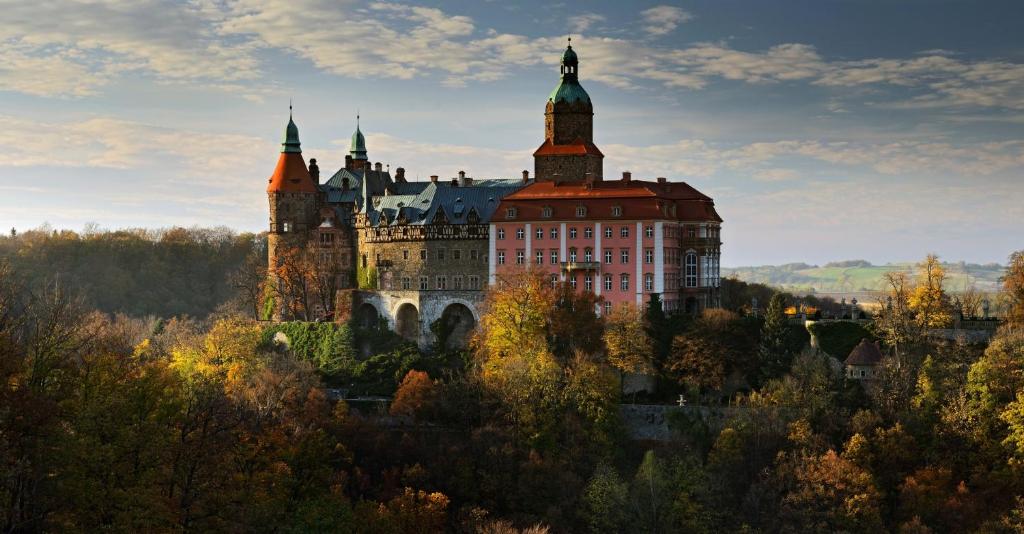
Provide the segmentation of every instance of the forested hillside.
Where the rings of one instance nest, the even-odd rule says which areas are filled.
[[[92,232],[53,231],[45,228],[0,237],[0,262],[6,261],[18,272],[30,278],[30,282],[49,281],[73,290],[85,299],[87,305],[104,312],[143,316],[168,317],[182,315],[205,317],[231,298],[236,293],[227,280],[230,273],[238,268],[249,253],[264,254],[265,238],[249,233],[238,234],[227,228],[126,229],[115,231]]]

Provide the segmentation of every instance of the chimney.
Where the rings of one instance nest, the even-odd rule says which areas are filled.
[[[527,170],[523,170],[522,173],[522,179],[524,183],[528,182],[529,180],[529,171]]]
[[[629,171],[623,171],[622,176],[622,181],[627,184],[631,182],[631,172]]]
[[[460,186],[465,187],[470,187],[473,183],[473,179],[470,177],[466,177],[464,171],[459,171],[459,178]]]
[[[380,162],[378,162],[374,164],[374,170],[379,173],[382,172],[382,163]]]
[[[459,187],[460,183],[459,179],[457,178],[452,178],[451,185],[453,187]]]
[[[406,181],[405,176],[405,169],[402,167],[397,167],[395,173],[395,180],[398,182],[404,183]]]
[[[353,160],[351,155],[346,155],[345,158],[345,167],[348,171],[353,169]]]
[[[430,177],[430,181],[434,183],[437,183],[439,178],[438,175],[431,175]]]
[[[458,172],[458,176],[460,181],[465,178],[465,171],[461,170]]]
[[[311,158],[310,161],[308,170],[315,183],[319,184],[319,169],[315,158]]]
[[[662,184],[666,184],[667,182],[667,178],[665,177],[658,177],[657,179],[657,183]]]

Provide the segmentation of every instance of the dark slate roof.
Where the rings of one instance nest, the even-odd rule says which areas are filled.
[[[321,190],[327,192],[327,201],[332,204],[343,203],[360,203],[363,170],[349,170],[342,167],[324,183],[320,185]],[[381,171],[371,170],[368,174],[370,189],[372,194],[377,195],[383,194],[385,189],[395,184],[388,171]],[[349,179],[349,188],[346,192],[342,186],[344,177]]]
[[[846,365],[863,366],[874,366],[879,364],[883,357],[877,342],[869,342],[865,337],[851,352],[845,362]]]
[[[384,215],[390,225],[401,216],[405,218],[405,224],[414,225],[430,224],[442,209],[449,224],[466,224],[470,213],[475,211],[481,223],[489,222],[500,202],[501,198],[518,190],[526,185],[520,180],[478,180],[470,186],[455,186],[448,182],[412,182],[394,185],[393,193],[374,196],[374,208],[370,215],[371,224],[376,225],[380,223],[380,216]]]

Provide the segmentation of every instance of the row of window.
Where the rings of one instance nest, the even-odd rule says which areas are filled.
[[[433,289],[442,290],[452,289],[455,290],[477,290],[482,289],[480,276],[474,275],[455,275],[450,277],[446,275],[439,275],[434,277],[434,285]],[[420,276],[418,280],[418,290],[431,290],[431,281],[429,276]],[[401,278],[401,289],[406,290],[411,290],[413,281],[411,277],[405,276]],[[389,286],[384,289],[391,289]]]
[[[586,217],[588,213],[587,207],[581,205],[575,207],[575,213],[576,217]],[[515,207],[508,207],[506,210],[506,219],[515,219],[518,215],[518,209]],[[549,206],[541,207],[541,217],[546,218],[551,218],[553,215],[553,208]],[[611,209],[611,215],[614,217],[622,217],[622,206],[613,206]]]
[[[644,264],[654,264],[654,249],[648,248],[644,250]],[[585,248],[582,255],[582,262],[591,262],[595,261],[593,250],[590,248]],[[621,264],[629,264],[630,260],[630,249],[622,248],[619,255]],[[568,249],[568,262],[574,262],[580,261],[580,257],[576,248],[572,247]],[[604,264],[613,264],[614,253],[612,249],[604,249]],[[516,249],[516,264],[525,264],[525,249]],[[559,264],[559,250],[555,249],[550,249],[550,264]],[[535,253],[535,263],[539,265],[544,264],[545,250],[537,250]],[[502,249],[497,251],[497,263],[503,266],[506,262],[506,251]]]
[[[543,240],[545,235],[545,230],[541,227],[535,228],[534,235],[536,240]],[[622,238],[628,238],[630,234],[630,226],[622,226],[619,230],[619,236]],[[522,227],[515,230],[515,239],[520,240],[525,240],[525,231]],[[576,239],[578,236],[578,230],[575,226],[568,229],[568,239]],[[604,229],[604,237],[609,239],[613,237],[614,233],[613,227],[607,225]],[[593,238],[593,227],[586,227],[583,231],[584,238],[589,239]],[[654,234],[653,226],[645,226],[644,231],[645,237],[652,238]],[[549,234],[551,239],[558,239],[559,233],[559,228],[550,228]],[[505,239],[506,235],[505,229],[497,228],[497,239],[501,240]]]
[[[475,261],[481,260],[486,262],[487,258],[486,254],[481,255],[479,250],[471,248],[468,252],[468,260]],[[434,250],[434,260],[444,262],[448,257],[448,249],[440,248]],[[463,249],[451,249],[451,261],[460,261],[464,259]],[[427,249],[419,249],[420,260],[426,262],[430,258]],[[406,249],[402,251],[402,260],[410,260],[410,251]],[[377,253],[375,259],[378,265],[383,261],[389,258],[383,257],[381,253]],[[361,259],[363,268],[368,267],[368,257],[364,254]]]
[[[619,282],[618,286],[620,291],[630,291],[630,275],[625,273],[621,273],[618,278]],[[603,277],[603,291],[608,292],[613,291],[615,278],[613,274],[605,274]],[[644,291],[651,292],[654,290],[654,278],[652,273],[646,273],[643,277],[643,283]],[[594,291],[594,275],[587,274],[582,277],[584,290],[589,291]],[[579,284],[579,277],[576,275],[568,275],[566,281],[573,290],[577,289]],[[551,274],[550,279],[552,287],[556,287],[559,282],[559,275]]]

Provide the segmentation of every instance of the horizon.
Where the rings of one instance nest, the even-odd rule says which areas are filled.
[[[606,155],[606,179],[630,169],[638,179],[685,181],[713,198],[723,220],[723,265],[730,268],[864,259],[876,265],[919,261],[929,252],[946,261],[1005,265],[1024,228],[1024,47],[1018,33],[1024,9],[1009,1],[978,8],[969,2],[846,5],[691,2],[630,5],[607,3],[497,6],[491,3],[356,3],[183,4],[153,1],[126,6],[61,4],[8,6],[0,26],[0,138],[9,149],[0,158],[0,228],[22,231],[43,225],[78,231],[90,222],[105,228],[227,227],[239,232],[267,229],[266,187],[292,100],[306,160],[315,156],[327,177],[340,166],[359,112],[371,160],[406,168],[410,180],[454,176],[460,169],[475,177],[514,177],[533,166],[529,155],[543,138],[543,101],[557,81],[557,60],[569,35],[580,58],[581,81],[595,101],[595,142]],[[310,31],[327,26],[346,31]]]

